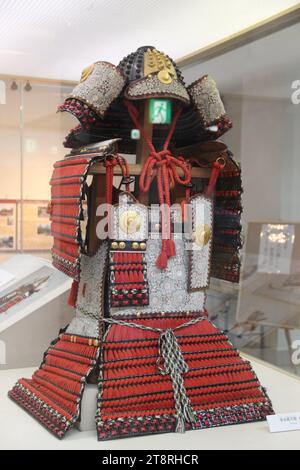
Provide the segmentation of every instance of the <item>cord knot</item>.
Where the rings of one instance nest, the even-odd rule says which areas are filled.
[[[170,142],[173,135],[176,124],[181,113],[182,109],[178,107],[175,113],[166,139],[162,150],[156,151],[155,147],[138,120],[138,111],[132,103],[126,100],[125,102],[130,116],[135,125],[140,131],[149,148],[149,155],[143,166],[139,181],[140,191],[145,193],[149,191],[151,184],[156,177],[160,207],[162,234],[161,252],[158,257],[156,262],[156,266],[161,269],[167,268],[168,259],[176,254],[175,244],[172,238],[171,223],[171,212],[170,208],[171,204],[170,189],[174,188],[175,182],[183,186],[189,185],[191,178],[191,166],[185,162],[183,158],[173,156],[168,148]],[[183,173],[183,177],[180,176],[179,169]]]

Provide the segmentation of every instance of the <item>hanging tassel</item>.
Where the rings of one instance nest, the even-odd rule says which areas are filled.
[[[175,431],[177,433],[185,433],[185,424],[183,419],[181,418],[183,417],[178,417],[177,422],[176,428]]]
[[[163,239],[162,241],[161,252],[156,261],[156,266],[160,269],[166,269],[168,262],[168,258],[169,258],[176,255],[176,248],[175,243],[173,239]]]
[[[78,293],[79,284],[77,280],[73,280],[73,281],[70,292],[68,300],[68,304],[72,307],[75,307],[76,305],[76,304]]]
[[[167,256],[168,258],[176,255],[176,248],[175,243],[173,239],[168,239],[165,244],[166,246],[166,250]]]
[[[192,408],[190,405],[184,405],[183,411],[185,419],[192,424],[195,423],[196,419]]]
[[[209,183],[205,193],[207,197],[211,197],[213,193],[216,184],[220,171],[224,168],[226,163],[224,159],[220,157],[213,163]]]
[[[156,266],[160,269],[166,269],[168,262],[168,257],[165,248],[164,244],[162,244],[162,247],[161,252],[156,261]]]

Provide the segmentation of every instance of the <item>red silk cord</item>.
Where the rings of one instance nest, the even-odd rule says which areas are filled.
[[[125,178],[125,183],[126,191],[130,192],[129,173],[129,168],[127,160],[118,154],[117,154],[110,157],[105,160],[106,174],[106,204],[112,204],[113,176],[114,178],[114,167],[118,164],[121,169],[123,178]]]
[[[208,197],[211,197],[213,193],[215,187],[220,171],[224,168],[225,164],[226,163],[217,160],[213,163],[209,183],[206,189],[205,195]]]
[[[105,160],[106,174],[106,204],[111,206],[112,202],[113,181],[114,173],[114,166],[119,165],[121,169],[123,178],[125,178],[125,183],[126,191],[130,191],[129,174],[129,169],[128,162],[120,155],[117,154],[109,157]],[[73,280],[68,300],[68,304],[73,307],[76,307],[76,303],[77,301],[79,284],[77,280]],[[109,206],[108,211],[109,213]]]
[[[190,167],[182,157],[174,157],[168,148],[171,139],[177,122],[182,110],[181,108],[177,108],[170,127],[168,135],[161,151],[156,150],[151,140],[144,130],[139,121],[139,114],[137,108],[130,102],[126,100],[125,102],[130,116],[136,128],[140,130],[141,134],[149,149],[149,155],[143,166],[139,182],[140,192],[147,193],[155,177],[157,179],[158,193],[160,206],[162,229],[162,241],[161,252],[156,261],[157,268],[164,269],[167,267],[168,258],[176,254],[175,245],[174,241],[171,236],[171,232],[170,189],[173,189],[176,183],[183,186],[190,186],[191,174]],[[183,178],[179,178],[178,167],[183,171]]]

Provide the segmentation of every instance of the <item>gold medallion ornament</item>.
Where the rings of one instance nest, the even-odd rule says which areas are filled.
[[[160,52],[155,49],[148,49],[144,54],[144,75],[146,76],[157,73],[157,77],[160,82],[164,84],[171,84],[174,79],[177,79],[176,71],[170,59],[164,54]]]
[[[193,233],[193,241],[199,246],[204,246],[208,243],[212,236],[212,231],[208,224],[201,224],[199,225],[198,225]]]
[[[141,218],[138,212],[131,210],[129,210],[125,212],[120,216],[120,227],[123,232],[130,234],[132,234],[140,231],[141,225]]]
[[[159,81],[165,84],[170,84],[173,80],[173,79],[168,70],[164,69],[163,69],[159,71],[158,76]]]
[[[82,71],[80,82],[81,83],[87,79],[94,69],[94,64],[92,64],[88,66]]]

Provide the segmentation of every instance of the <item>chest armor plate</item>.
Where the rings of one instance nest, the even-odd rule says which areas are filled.
[[[159,228],[157,211],[137,203],[130,194],[123,193],[120,198],[119,204],[112,208],[111,221],[109,265],[109,310],[112,317],[127,318],[161,316],[179,316],[183,314],[193,314],[203,310],[205,305],[205,293],[209,280],[212,233],[213,208],[211,200],[201,195],[197,195],[190,200],[188,220],[184,223],[178,221],[183,221],[178,206],[172,210],[173,225],[172,229],[176,250],[176,254],[169,259],[166,269],[162,270],[156,266],[156,261],[160,251],[161,241],[161,234]]]

